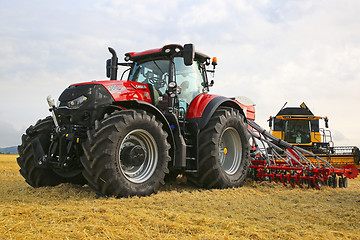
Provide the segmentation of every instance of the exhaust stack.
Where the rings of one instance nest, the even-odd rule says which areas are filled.
[[[106,63],[106,76],[112,80],[117,80],[118,62],[118,58],[116,52],[113,48],[109,47],[108,48],[109,52],[112,54],[112,58],[107,60]]]

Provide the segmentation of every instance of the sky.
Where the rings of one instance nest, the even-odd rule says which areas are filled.
[[[215,84],[211,89],[211,93],[232,97],[237,96],[246,96],[256,104],[256,122],[268,130],[267,120],[270,115],[274,116],[287,101],[287,106],[298,107],[303,101],[315,115],[327,116],[335,145],[352,145],[360,147],[360,39],[360,1],[356,0],[239,0],[173,1],[155,0],[150,1],[100,0],[62,0],[0,0],[0,148],[21,144],[21,136],[28,126],[35,124],[37,120],[49,115],[46,97],[51,94],[56,100],[66,87],[73,83],[105,79],[105,60],[111,56],[106,47],[112,46],[121,58],[124,53],[158,48],[171,43],[185,44],[194,43],[195,49],[219,60],[214,79]]]

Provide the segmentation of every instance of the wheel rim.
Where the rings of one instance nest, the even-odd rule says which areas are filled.
[[[134,130],[127,134],[121,143],[119,151],[119,162],[120,168],[125,177],[130,181],[134,183],[142,183],[148,180],[153,174],[156,168],[158,159],[158,150],[156,142],[150,133],[142,129]]]
[[[221,166],[225,172],[229,175],[231,175],[235,174],[238,170],[240,166],[242,159],[242,142],[239,134],[235,128],[231,127],[225,129],[221,136],[219,144],[219,157]]]

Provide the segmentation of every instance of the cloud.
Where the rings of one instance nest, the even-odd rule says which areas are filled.
[[[24,130],[24,129],[17,130],[11,124],[6,122],[0,121],[0,147],[5,147],[16,146],[21,144],[21,137]]]
[[[353,121],[360,117],[360,113],[356,111],[358,103],[360,48],[360,18],[358,13],[360,2],[354,0],[342,2],[332,0],[309,1],[271,0],[209,1],[118,1],[114,0],[100,1],[64,1],[56,2],[40,0],[31,1],[15,0],[0,3],[0,83],[0,118],[14,129],[23,129],[49,114],[45,99],[48,93],[56,97],[71,83],[90,81],[96,79],[105,79],[105,60],[110,57],[106,46],[114,47],[120,57],[126,52],[156,48],[169,43],[194,43],[197,50],[218,57],[219,65],[216,70],[213,92],[228,96],[242,95],[250,97],[257,105],[257,121],[266,128],[268,115],[275,115],[285,102],[295,107],[304,101],[316,115],[329,115],[332,128],[347,138],[339,137],[339,144],[350,142],[355,145],[360,145],[359,128],[354,126]]]

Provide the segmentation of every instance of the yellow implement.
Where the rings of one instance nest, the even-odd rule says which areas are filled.
[[[334,146],[332,139],[331,132],[328,128],[328,117],[315,116],[303,102],[299,107],[287,107],[283,106],[276,116],[270,116],[269,122],[270,132],[272,135],[293,145],[298,146],[318,155],[318,156],[327,161],[335,167],[343,167],[347,165],[353,165],[360,169],[359,161],[360,157],[359,148],[355,146]],[[320,120],[324,120],[325,128],[320,128]],[[311,156],[307,156],[308,160],[315,162],[315,159]]]

